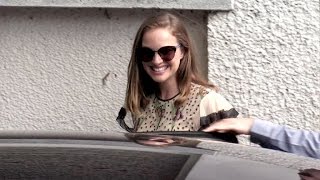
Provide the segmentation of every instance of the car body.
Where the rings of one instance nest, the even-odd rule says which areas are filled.
[[[320,160],[272,150],[226,142],[222,139],[205,134],[188,132],[184,133],[133,133],[113,132],[99,133],[71,131],[67,132],[47,131],[1,131],[0,136],[0,179],[211,179],[228,180],[257,179],[261,180],[282,179],[298,180],[300,170],[311,168],[320,169]]]

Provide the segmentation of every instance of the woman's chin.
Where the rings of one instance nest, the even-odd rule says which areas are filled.
[[[157,83],[162,83],[166,81],[166,79],[161,77],[152,77],[153,81],[155,81]]]
[[[167,78],[166,77],[165,73],[159,73],[151,72],[147,74],[149,74],[149,75],[153,80],[154,81],[158,83],[162,83],[162,82],[166,81]]]

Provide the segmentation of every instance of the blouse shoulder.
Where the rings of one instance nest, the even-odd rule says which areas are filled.
[[[191,88],[191,93],[201,97],[202,98],[206,96],[211,92],[213,91],[214,92],[216,91],[213,89],[208,88],[204,86],[192,83]]]
[[[200,112],[201,116],[207,115],[213,113],[215,113],[221,111],[227,111],[233,108],[233,107],[222,95],[218,93],[214,90],[207,90],[208,92],[202,99],[200,105]]]

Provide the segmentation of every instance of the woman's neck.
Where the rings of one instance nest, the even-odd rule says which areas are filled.
[[[179,92],[178,84],[175,82],[176,83],[159,84],[160,91],[158,95],[158,99],[159,98],[163,100],[171,99],[172,98],[178,94]]]

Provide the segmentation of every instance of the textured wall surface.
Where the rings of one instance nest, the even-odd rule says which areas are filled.
[[[120,130],[115,120],[118,112],[124,101],[126,82],[126,73],[133,41],[137,28],[146,16],[156,12],[158,10],[123,10],[119,9],[107,10],[97,8],[93,9],[34,8],[0,8],[0,125],[0,129],[58,129],[102,131],[107,130]],[[198,47],[203,51],[199,53],[203,58],[201,65],[203,74],[207,74],[206,27],[206,15],[202,12],[185,11],[182,15],[186,18],[192,34],[197,34]]]
[[[320,82],[319,78],[320,66],[320,23],[319,0],[304,1],[300,0],[273,0],[269,1],[253,0],[235,1],[235,9],[230,12],[221,12],[209,14],[208,22],[208,29],[209,79],[220,86],[222,94],[245,116],[253,116],[271,120],[281,124],[287,124],[293,127],[320,130]]]
[[[210,10],[229,10],[233,8],[233,0],[187,0],[189,1],[183,0],[92,0],[88,1],[78,0],[0,0],[0,6],[27,7],[85,7],[83,8],[92,7],[115,8],[142,8],[147,9],[145,8],[154,9],[175,9]]]

